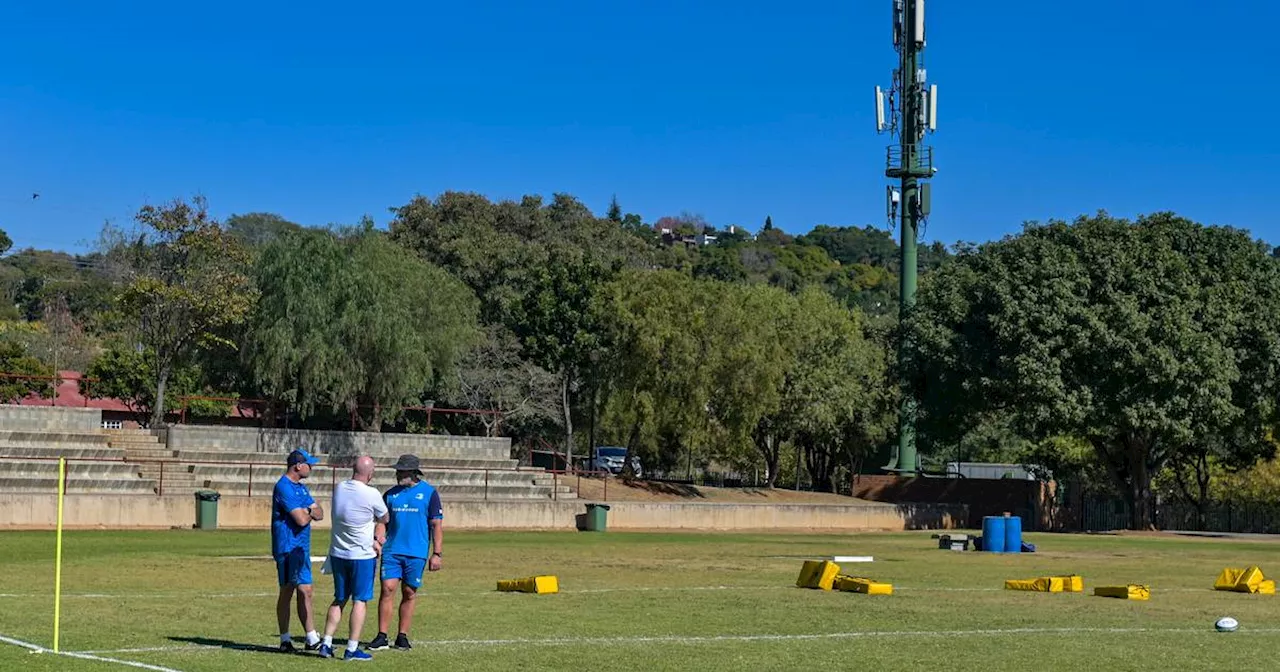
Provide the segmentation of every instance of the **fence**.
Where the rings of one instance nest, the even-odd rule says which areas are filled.
[[[1154,523],[1157,529],[1164,530],[1231,533],[1252,533],[1269,534],[1280,533],[1280,505],[1267,503],[1226,501],[1209,503],[1200,512],[1191,504],[1179,501],[1161,501],[1155,506]],[[1068,504],[1063,504],[1063,531],[1104,531],[1129,529],[1131,521],[1130,507],[1123,499],[1102,495],[1085,495]]]
[[[73,458],[13,456],[0,455],[0,461],[45,462],[57,463],[61,459],[65,459],[70,472],[70,466],[76,463],[93,464],[123,464],[133,466],[158,465],[156,496],[164,496],[166,469],[171,477],[191,466],[215,466],[231,468],[248,468],[247,497],[270,496],[273,492],[274,484],[284,470],[282,465],[273,463],[241,461],[169,460],[114,458]],[[490,500],[490,475],[496,473],[525,473],[532,477],[543,474],[550,475],[552,479],[552,501],[559,500],[559,486],[575,483],[575,491],[581,491],[582,478],[603,478],[603,490],[602,501],[607,501],[610,476],[608,472],[573,470],[548,470],[516,466],[507,468],[430,467],[426,471],[464,472],[468,473],[483,472],[483,500]],[[351,465],[321,465],[313,466],[313,471],[328,472],[328,479],[332,488],[339,482],[339,471],[350,471]],[[254,488],[255,468],[262,476],[256,494]],[[62,486],[66,487],[68,476],[64,473]]]

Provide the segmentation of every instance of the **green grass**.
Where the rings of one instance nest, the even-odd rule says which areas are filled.
[[[1256,564],[1280,574],[1280,545],[1271,542],[1142,537],[1027,535],[1042,552],[1014,557],[940,551],[926,533],[845,535],[504,533],[447,532],[445,570],[429,577],[414,627],[415,651],[376,653],[374,664],[385,670],[442,669],[718,670],[979,668],[1017,670],[1270,669],[1280,637],[1280,597],[1212,592],[1212,581],[1223,567]],[[68,532],[64,540],[62,649],[71,652],[163,647],[165,651],[101,653],[108,657],[185,671],[256,670],[308,670],[332,663],[309,656],[290,656],[224,648],[187,646],[190,640],[267,647],[275,645],[274,566],[267,560],[230,559],[224,556],[266,555],[267,532]],[[52,644],[53,534],[6,531],[0,541],[0,635],[44,646]],[[893,596],[873,597],[793,588],[802,558],[838,554],[874,554],[876,562],[844,569],[895,584]],[[0,670],[127,670],[120,664],[32,654],[17,646],[0,643]],[[1073,572],[1085,576],[1086,594],[1035,594],[1000,591],[1004,579]],[[541,573],[559,575],[562,594],[543,596],[495,593],[495,581]],[[1092,597],[1094,585],[1147,582],[1154,592],[1149,603]],[[333,583],[317,572],[317,624],[321,623]],[[1227,614],[1243,623],[1238,634],[1216,634],[1212,623]],[[314,555],[322,555],[327,539],[318,537]],[[365,640],[377,626],[371,612]]]

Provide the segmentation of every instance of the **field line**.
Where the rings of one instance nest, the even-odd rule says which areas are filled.
[[[57,655],[80,659],[121,665],[141,669],[150,670],[154,672],[181,672],[172,668],[138,662],[105,657],[89,652],[70,652],[64,651],[56,652],[45,647],[21,640],[0,636],[0,642],[27,649],[34,653]]]
[[[691,644],[729,642],[780,642],[892,637],[948,638],[970,636],[998,636],[1036,634],[1053,635],[1098,634],[1220,634],[1209,628],[1167,628],[1117,627],[1113,628],[1089,627],[1031,628],[951,630],[892,630],[802,634],[757,634],[690,636],[666,635],[609,637],[571,637],[435,640],[431,646],[489,646],[493,647],[538,645],[553,646],[651,644]],[[119,649],[83,652],[91,654],[115,654],[217,650],[225,646],[188,644],[177,646]],[[1243,629],[1232,634],[1280,634],[1280,628]]]

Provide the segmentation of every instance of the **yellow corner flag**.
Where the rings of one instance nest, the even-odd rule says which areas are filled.
[[[59,458],[59,465],[56,540],[55,571],[55,595],[53,637],[53,652],[59,652],[60,601],[61,585],[62,536],[63,526],[63,508],[65,492],[66,464],[66,458]]]

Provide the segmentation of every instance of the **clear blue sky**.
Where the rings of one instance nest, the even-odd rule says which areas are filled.
[[[392,206],[449,189],[475,190],[496,198],[569,191],[602,213],[612,193],[648,221],[689,209],[714,223],[759,226],[767,214],[786,231],[803,232],[815,225],[883,225],[883,149],[889,138],[875,134],[872,88],[888,84],[895,57],[890,42],[890,0],[779,2],[708,0],[364,3],[49,2],[7,6],[0,28],[0,221],[18,245],[82,249],[108,218],[125,225],[141,204],[204,193],[217,215],[269,210],[305,224],[351,223],[367,212],[383,225]],[[986,240],[1019,230],[1023,220],[1072,217],[1102,208],[1123,216],[1169,208],[1204,222],[1245,227],[1266,240],[1280,242],[1271,196],[1280,173],[1280,142],[1271,124],[1280,93],[1271,43],[1280,8],[1262,1],[1086,0],[1029,3],[934,0],[928,3],[928,74],[940,88],[933,217],[925,236],[931,240]]]

